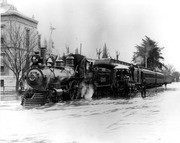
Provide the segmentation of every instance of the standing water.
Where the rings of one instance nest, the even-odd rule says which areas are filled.
[[[180,83],[173,83],[168,85],[166,90],[162,87],[152,89],[147,92],[147,97],[143,99],[139,94],[135,97],[131,99],[111,99],[107,98],[96,100],[83,100],[71,102],[53,104],[49,104],[44,106],[31,108],[25,108],[20,105],[20,101],[0,101],[0,143],[39,143],[133,143],[180,143],[180,103],[179,105],[180,97]]]

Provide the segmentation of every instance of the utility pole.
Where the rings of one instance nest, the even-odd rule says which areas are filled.
[[[82,51],[82,43],[80,43],[80,55]]]
[[[70,53],[69,48],[68,44],[67,46],[66,44],[66,51],[67,55]]]
[[[116,60],[120,59],[119,58],[120,53],[117,51],[116,52]]]
[[[51,23],[50,28],[50,33],[49,46],[49,54],[52,54],[53,43],[52,36],[53,30],[55,30],[54,26],[53,28]]]

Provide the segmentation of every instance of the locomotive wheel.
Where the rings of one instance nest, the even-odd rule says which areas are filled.
[[[49,92],[48,100],[51,102],[55,103],[58,102],[57,93],[58,92],[54,89],[50,89]]]
[[[79,95],[79,85],[77,81],[72,81],[69,86],[70,87],[69,92],[70,99],[73,100],[78,99]]]
[[[58,102],[57,96],[57,92],[54,88],[52,91],[52,96],[53,100],[52,98],[53,102]]]

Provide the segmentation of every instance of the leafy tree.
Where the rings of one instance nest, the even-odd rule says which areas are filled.
[[[180,76],[180,72],[174,71],[172,74],[175,80],[175,81],[179,81]]]
[[[16,78],[16,91],[18,91],[19,85],[22,77],[28,68],[29,66],[30,61],[30,56],[34,49],[34,48],[38,46],[38,33],[33,29],[27,28],[25,27],[21,24],[15,21],[8,20],[6,24],[1,30],[2,36],[1,34],[1,39],[3,39],[3,41],[1,47],[1,51],[4,55],[3,62],[5,66],[11,70],[14,74]]]
[[[107,43],[105,43],[102,53],[102,58],[108,58],[108,50],[106,44]]]
[[[137,51],[135,52],[134,53],[132,61],[135,63],[145,67],[153,69],[153,70],[157,68],[162,69],[163,65],[163,63],[159,60],[164,59],[161,55],[162,55],[161,50],[164,48],[160,48],[157,43],[158,42],[153,41],[153,40],[146,36],[145,35],[145,39],[142,39],[142,43],[141,45],[137,45],[136,47]]]

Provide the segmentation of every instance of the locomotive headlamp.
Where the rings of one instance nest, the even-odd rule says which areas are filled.
[[[32,63],[36,64],[37,62],[38,64],[38,60],[37,56],[32,56],[32,60],[31,58]]]

